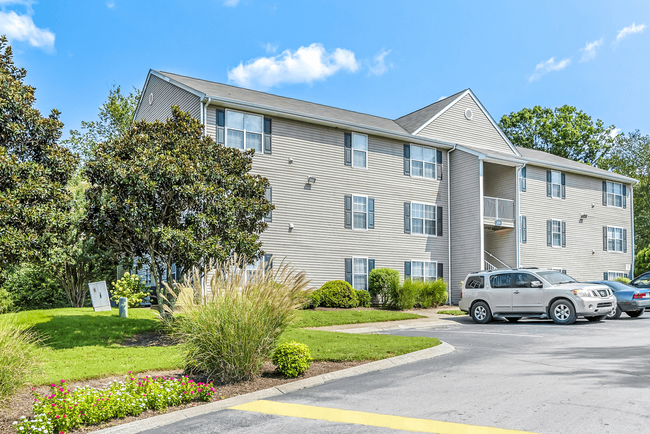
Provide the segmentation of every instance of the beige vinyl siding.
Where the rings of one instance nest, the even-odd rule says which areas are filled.
[[[546,168],[527,165],[527,191],[520,193],[521,214],[527,217],[527,243],[520,246],[522,267],[558,268],[565,269],[569,275],[579,280],[602,279],[604,271],[619,271],[626,272],[626,264],[632,264],[631,200],[629,184],[627,188],[627,209],[609,207],[602,205],[602,179],[588,176],[564,172],[566,177],[566,200],[546,197]],[[627,229],[627,254],[603,251],[603,226],[615,226]],[[549,218],[566,221],[566,248],[547,247],[546,222]],[[581,220],[581,213],[587,214],[587,218]]]
[[[457,144],[470,146],[473,148],[490,150],[508,154],[515,154],[485,114],[475,102],[469,94],[468,94],[420,131],[417,135]],[[466,119],[464,112],[468,108],[472,110],[473,116],[471,120]]]
[[[516,168],[492,163],[484,163],[484,196],[489,197],[493,197],[512,200],[514,205],[516,198]],[[515,228],[505,228],[496,231],[489,227],[485,228],[485,250],[498,258],[510,267],[516,267],[517,263],[516,256],[516,231],[518,228],[518,224],[515,220]],[[486,257],[485,259],[493,265],[499,268],[505,267],[493,258]],[[512,214],[516,216],[514,210]]]
[[[480,204],[480,184],[479,161],[477,157],[459,150],[450,153],[451,226],[452,238],[451,252],[452,258],[451,295],[452,303],[457,304],[460,298],[460,282],[465,280],[467,274],[478,271],[482,269],[481,235]]]
[[[253,171],[268,178],[273,189],[273,220],[262,235],[263,249],[277,260],[285,258],[299,269],[306,271],[315,288],[330,280],[345,278],[345,258],[354,256],[375,259],[375,266],[393,268],[404,274],[404,261],[421,260],[442,262],[444,267],[444,280],[448,280],[448,252],[446,174],[442,181],[407,177],[403,173],[403,143],[369,135],[368,146],[367,169],[357,169],[344,165],[344,130],[273,117],[272,122],[272,154],[258,154],[253,157]],[[404,234],[403,204],[407,201],[416,201],[443,206],[443,237]],[[375,228],[364,231],[344,229],[344,198],[346,194],[364,195],[375,199]],[[308,176],[316,177],[316,182],[311,186],[307,184]],[[208,119],[213,118],[214,107],[208,107]],[[289,223],[295,226],[289,231]]]
[[[142,99],[137,109],[134,119],[135,121],[143,119],[148,122],[157,120],[164,121],[172,116],[171,105],[178,105],[182,111],[188,112],[196,119],[201,119],[201,103],[199,97],[154,75],[150,75],[146,88],[144,89]],[[151,94],[153,94],[153,102],[150,106],[149,99]]]

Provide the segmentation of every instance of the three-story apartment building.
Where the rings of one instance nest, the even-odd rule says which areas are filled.
[[[150,70],[134,119],[163,120],[171,115],[171,105],[178,105],[205,124],[205,133],[222,145],[243,149],[255,149],[253,171],[267,177],[272,185],[266,195],[276,207],[268,219],[268,228],[261,236],[266,254],[285,259],[306,272],[316,287],[332,279],[345,279],[358,289],[367,289],[369,272],[376,267],[396,268],[405,277],[421,279],[443,278],[449,284],[452,302],[459,301],[459,285],[468,273],[486,268],[529,267],[558,268],[578,279],[612,278],[628,274],[633,267],[633,179],[542,152],[514,147],[469,88],[400,118],[393,120],[179,75]]]

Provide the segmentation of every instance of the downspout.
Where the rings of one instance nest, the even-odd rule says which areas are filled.
[[[629,278],[633,280],[635,273],[635,234],[634,230],[635,226],[634,215],[633,187],[634,185],[630,184],[630,200],[631,222],[631,268],[629,274]]]
[[[515,227],[516,229],[516,269],[521,267],[520,253],[521,237],[521,220],[520,199],[521,185],[521,172],[526,165],[526,162],[520,166],[517,166],[516,173],[516,199],[517,219]]]
[[[449,284],[448,289],[448,304],[451,305],[452,276],[452,265],[451,242],[451,221],[450,190],[450,153],[456,150],[457,145],[454,144],[453,148],[447,151],[447,211],[448,216],[447,218],[448,226],[447,230],[448,236],[448,278]]]
[[[480,242],[480,260],[479,269],[483,270],[485,266],[485,241],[484,218],[484,164],[483,157],[479,157],[479,206]]]
[[[212,98],[208,97],[206,97],[202,102],[202,108],[201,113],[202,123],[204,126],[204,135],[206,136],[208,135],[207,130],[207,113],[208,107],[212,100]]]

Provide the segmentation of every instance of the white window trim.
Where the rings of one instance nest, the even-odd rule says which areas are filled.
[[[228,137],[227,116],[227,112],[240,113],[246,115],[258,116],[262,118],[262,129],[261,133],[251,132],[252,133],[261,135],[261,151],[255,151],[255,155],[263,155],[264,153],[265,134],[264,131],[264,115],[254,113],[239,111],[237,110],[225,109],[224,116],[224,146],[228,147]],[[246,135],[247,131],[245,128],[245,120],[244,123],[244,130],[234,129],[232,130],[239,131],[243,131],[244,135],[244,149],[234,148],[242,151],[251,150],[246,145]]]
[[[608,275],[608,281],[612,281],[617,278],[622,277],[628,277],[628,272],[609,271],[607,271]],[[620,276],[617,276],[613,278],[611,278],[612,274],[620,274]]]
[[[352,227],[351,229],[355,231],[368,231],[369,215],[369,211],[368,196],[364,195],[352,194]],[[354,198],[356,197],[362,197],[366,199],[366,227],[364,228],[355,228],[354,217],[355,212],[354,207]]]
[[[411,265],[411,280],[414,280],[414,275],[413,270],[414,272],[413,262],[421,262],[424,264],[430,263],[434,264],[434,266],[435,278],[432,280],[428,280],[430,281],[434,281],[438,279],[437,273],[438,271],[438,262],[436,261],[424,260],[416,260],[410,259]],[[423,281],[426,282],[426,276],[423,276]],[[425,273],[424,267],[423,269],[423,273]]]
[[[551,247],[554,248],[562,248],[562,231],[561,229],[563,220],[559,219],[551,219],[552,223],[551,224],[551,242],[552,240]],[[559,233],[560,237],[560,244],[556,246],[553,242],[553,233],[554,235],[553,228],[553,223],[555,222],[559,222],[560,224],[560,229]]]
[[[411,178],[423,179],[435,181],[438,180],[438,171],[437,152],[437,148],[430,148],[433,149],[436,161],[433,163],[434,169],[434,177],[424,177],[424,161],[420,160],[416,160],[412,158],[409,158],[409,174]],[[423,175],[421,176],[413,175],[413,169],[412,162],[415,161],[422,161],[423,165],[423,172],[422,170]],[[427,148],[431,147],[421,146],[422,145],[409,144],[410,148],[410,155],[413,155],[413,147]]]
[[[625,247],[623,244],[624,240],[623,235],[624,228],[620,227],[611,226],[607,226],[607,246],[608,246],[607,250],[608,252],[621,254],[624,253]],[[616,250],[610,250],[609,247],[609,240],[611,239],[609,236],[609,230],[610,228],[615,229],[620,229],[621,231],[621,249],[620,251]],[[613,238],[615,247],[616,249],[616,238]]]
[[[560,171],[553,171],[552,169],[551,174],[551,198],[556,199],[562,199],[562,192],[561,194],[562,189],[562,185],[561,180],[562,172]],[[553,183],[553,174],[555,174],[555,173],[559,174],[560,178],[560,183],[558,184]],[[554,192],[553,186],[557,184],[560,188],[560,192],[559,196],[556,197],[553,192]]]
[[[437,215],[437,205],[435,204],[421,202],[415,201],[410,201],[411,206],[410,215],[411,224],[410,228],[411,228],[410,234],[416,236],[437,237],[438,228]],[[434,206],[434,217],[433,221],[435,222],[435,229],[434,234],[419,233],[415,233],[413,229],[414,228],[413,223],[413,203],[424,205]],[[424,229],[424,220],[427,219],[423,219],[423,231]]]
[[[624,199],[623,190],[623,184],[610,181],[606,181],[606,199],[607,205],[605,206],[612,207],[622,209],[623,209],[623,203]],[[611,184],[615,185],[617,184],[621,186],[621,206],[619,206],[615,205],[615,198],[613,204],[610,204],[609,199],[609,185]],[[615,196],[619,196],[619,195],[615,193],[610,193]]]
[[[353,169],[364,170],[368,170],[369,162],[369,136],[365,134],[351,132],[351,166]],[[365,161],[366,163],[365,167],[355,166],[354,163],[354,151],[355,153],[354,144],[354,135],[366,137],[366,144],[367,146],[365,151],[366,155]]]
[[[366,290],[370,289],[369,288],[369,284],[368,280],[369,276],[368,267],[368,257],[364,257],[352,256],[352,286],[355,290],[358,288],[354,288],[355,277],[354,266],[355,259],[364,259],[366,262]]]

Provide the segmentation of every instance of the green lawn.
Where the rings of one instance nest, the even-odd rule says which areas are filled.
[[[93,312],[92,308],[61,309],[30,311],[14,314],[18,322],[26,327],[32,326],[43,338],[39,371],[29,381],[35,384],[47,384],[62,380],[78,380],[143,371],[182,368],[182,346],[152,347],[123,347],[119,345],[122,340],[133,335],[157,330],[158,324],[155,312],[147,309],[130,309],[128,319],[119,318],[116,308],[111,312]],[[282,341],[295,340],[307,344],[315,360],[339,361],[348,360],[377,360],[434,346],[440,343],[438,339],[379,335],[360,335],[309,330],[299,328],[350,323],[361,323],[418,318],[418,315],[387,311],[300,311],[294,324],[281,337]]]
[[[436,313],[441,314],[442,314],[458,316],[467,315],[467,313],[460,310],[441,310]]]

